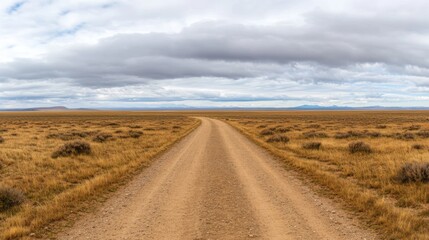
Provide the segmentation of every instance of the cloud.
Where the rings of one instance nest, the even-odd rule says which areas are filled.
[[[16,84],[43,83],[51,89],[59,92],[69,89],[64,97],[77,102],[85,99],[91,101],[156,102],[194,101],[229,102],[272,102],[279,101],[284,103],[333,102],[382,103],[395,96],[409,96],[411,100],[427,95],[422,89],[429,87],[429,34],[426,1],[415,0],[405,5],[400,1],[379,1],[371,4],[367,1],[258,1],[187,1],[169,0],[164,2],[148,1],[140,3],[129,1],[45,1],[37,1],[0,3],[0,9],[5,9],[4,14],[0,14],[0,49],[4,53],[0,58],[0,93],[3,101],[9,96],[19,102],[19,95],[50,99],[61,99],[43,91],[40,96],[29,91],[8,90],[5,96],[4,83],[9,82]],[[137,89],[133,96],[129,96],[132,89]],[[86,92],[83,97],[78,92]]]
[[[25,1],[20,1],[22,2],[17,2],[13,4],[13,5],[8,8],[6,12],[9,14],[12,14],[18,11],[25,3]]]
[[[305,69],[301,68],[303,73],[322,74],[316,81],[335,82],[354,80],[370,80],[365,76],[347,76],[343,73],[350,73],[349,68],[359,66],[395,66],[405,72],[412,73],[412,69],[419,69],[419,74],[427,78],[428,61],[427,56],[429,52],[423,49],[417,44],[412,45],[415,49],[409,48],[405,49],[398,47],[403,43],[403,39],[394,42],[388,37],[392,34],[388,31],[378,33],[379,41],[370,41],[375,37],[370,29],[367,34],[361,32],[361,38],[356,40],[344,33],[338,36],[337,31],[333,35],[314,30],[315,26],[302,27],[298,29],[280,24],[269,26],[250,26],[220,22],[203,22],[191,26],[178,33],[121,34],[102,39],[96,45],[81,45],[47,54],[42,61],[35,59],[19,59],[0,68],[1,75],[16,79],[70,79],[84,86],[116,86],[146,82],[150,80],[204,77],[217,77],[234,79],[267,76],[275,77],[294,72],[288,71],[298,64],[309,67]],[[315,80],[312,76],[307,77],[299,72],[290,79]],[[324,24],[324,28],[339,28],[328,24]],[[280,69],[288,69],[287,73]]]

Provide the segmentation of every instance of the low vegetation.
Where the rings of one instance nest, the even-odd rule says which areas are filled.
[[[87,142],[81,141],[73,141],[75,142],[70,142],[65,144],[58,149],[52,154],[52,158],[65,157],[81,155],[89,155],[91,152],[91,147]]]
[[[273,133],[275,132],[269,129],[265,129],[261,131],[260,134],[260,135],[264,136],[271,135],[275,134]]]
[[[281,135],[277,134],[277,135],[272,136],[267,139],[266,141],[270,143],[272,143],[276,142],[277,143],[282,142],[280,143],[285,143],[289,142],[289,138],[287,136],[283,135]]]
[[[18,239],[28,237],[31,233],[33,237],[44,239],[58,226],[72,218],[71,213],[78,212],[95,201],[102,200],[104,196],[143,168],[149,165],[151,160],[198,125],[198,120],[174,113],[124,112],[97,112],[83,111],[81,112],[32,112],[0,113],[0,132],[5,140],[0,147],[0,239]],[[139,128],[153,129],[146,132],[140,131]]]
[[[372,152],[371,147],[367,144],[361,141],[356,141],[358,142],[353,142],[348,145],[349,152],[352,154],[359,153],[365,153],[367,154]]]
[[[0,187],[0,212],[3,212],[9,210],[14,207],[20,205],[24,202],[25,198],[24,194],[20,191],[16,189],[12,188],[4,187]]]
[[[344,111],[330,112],[301,111],[297,112],[274,112],[245,112],[215,113],[211,115],[226,121],[260,145],[283,159],[290,168],[300,172],[302,176],[320,185],[323,193],[335,197],[341,198],[347,207],[356,212],[361,213],[361,217],[388,239],[429,239],[429,147],[429,116],[429,112],[424,111],[408,112],[391,112],[387,111],[375,112],[348,112]],[[268,140],[276,136],[276,129],[288,129],[288,145]]]
[[[128,131],[130,132],[128,133],[131,138],[140,138],[143,134],[143,132],[141,131],[136,131],[130,130],[132,131]]]
[[[100,133],[96,135],[93,139],[94,142],[98,142],[101,143],[105,142],[113,137],[113,135],[111,134],[104,133]]]
[[[416,144],[418,143],[412,145],[412,147],[413,149],[420,150],[426,149],[426,146],[421,144]]]
[[[309,142],[305,143],[302,145],[304,149],[317,150],[319,150],[321,146],[321,142]]]
[[[400,168],[396,177],[396,179],[402,183],[425,183],[429,182],[429,163],[413,162],[409,163],[406,163]]]

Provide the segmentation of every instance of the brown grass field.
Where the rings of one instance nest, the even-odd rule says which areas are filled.
[[[298,112],[237,112],[211,113],[207,115],[222,119],[234,126],[257,143],[282,159],[288,167],[299,171],[303,177],[322,187],[324,193],[340,199],[351,211],[359,212],[362,217],[388,239],[429,239],[429,112],[425,111],[352,111],[346,112],[340,111],[324,112],[300,111]]]
[[[150,160],[198,126],[199,122],[195,119],[174,113],[126,112],[28,112],[0,113],[0,239],[13,239],[25,236],[47,236],[49,223],[58,222],[68,217],[74,212],[91,207],[88,201],[97,201],[140,170],[150,164]]]
[[[199,122],[190,116],[207,116],[224,120],[283,161],[286,168],[299,172],[303,178],[311,182],[315,189],[338,200],[352,212],[356,212],[370,225],[388,239],[429,239],[429,112],[425,111],[307,111],[291,112],[260,111],[184,112],[66,112],[0,113],[0,203],[0,229],[2,239],[13,239],[32,234],[36,236],[48,236],[52,226],[69,220],[73,214],[91,206],[88,202],[102,199],[140,170],[148,166],[153,158],[198,126]]]

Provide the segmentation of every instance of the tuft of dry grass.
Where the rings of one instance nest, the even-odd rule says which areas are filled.
[[[358,153],[364,153],[368,154],[372,152],[371,147],[367,144],[361,141],[356,141],[358,142],[353,142],[348,145],[348,148],[349,152],[353,154]]]
[[[301,146],[305,149],[314,150],[319,150],[322,144],[320,143],[322,142],[306,142],[308,143],[305,143]]]
[[[261,131],[260,134],[260,135],[264,136],[273,135],[274,133],[274,131],[269,129],[265,129]]]
[[[72,142],[66,143],[54,152],[51,154],[52,158],[65,157],[81,155],[89,155],[91,152],[91,146],[87,142],[81,141],[76,141]]]
[[[421,144],[413,144],[412,147],[413,149],[420,150],[426,149],[426,146]]]
[[[276,143],[282,142],[280,143],[288,143],[290,141],[288,137],[284,135],[282,135],[276,134],[278,135],[274,135],[270,137],[265,141],[271,143],[277,142]]]
[[[4,143],[5,140],[4,139],[1,135],[0,137],[0,143]]]
[[[283,133],[291,131],[291,129],[286,127],[277,127],[275,131],[281,133]]]
[[[140,138],[143,134],[143,132],[141,131],[129,131],[128,135],[133,138]]]
[[[340,132],[335,134],[335,138],[339,139],[354,138],[360,138],[365,137],[365,134],[360,132],[353,131],[349,131],[345,133]]]
[[[419,130],[421,127],[421,125],[411,125],[411,126],[404,128],[407,130],[412,131]]]
[[[10,186],[21,191],[27,197],[24,202],[10,209],[0,212],[0,239],[14,239],[27,238],[30,233],[34,233],[42,239],[46,239],[43,233],[46,226],[52,229],[59,225],[64,226],[72,219],[71,212],[78,212],[93,201],[101,200],[111,191],[150,164],[152,159],[199,125],[199,120],[185,116],[181,113],[131,112],[81,111],[83,112],[18,112],[0,113],[0,127],[3,137],[8,140],[1,145],[0,152],[0,186]],[[63,156],[60,161],[51,157],[52,153],[65,144],[76,141],[91,142],[96,138],[95,143],[91,144],[91,154],[74,155],[75,149],[64,151],[73,153],[69,156]],[[129,136],[129,126],[140,126],[154,130],[147,134],[136,133],[140,136],[136,138]],[[98,144],[98,135],[102,135],[104,140],[108,134],[117,140],[105,142]],[[173,132],[166,130],[180,124],[181,128]]]
[[[397,174],[395,177],[395,179],[402,183],[411,183],[409,182],[418,183],[425,183],[429,182],[429,163],[413,162],[411,163],[406,163],[399,169]]]
[[[303,135],[304,138],[327,138],[328,136],[327,134],[323,132],[310,131],[308,132],[304,132]]]
[[[112,134],[104,133],[100,133],[98,134],[92,139],[94,142],[98,142],[100,143],[105,142],[113,137]]]
[[[17,189],[3,186],[4,187],[0,187],[0,212],[2,212],[8,210],[12,208],[20,205],[25,201],[25,197],[23,193]]]
[[[429,138],[429,131],[427,130],[423,130],[418,132],[417,131],[416,135],[422,138]]]

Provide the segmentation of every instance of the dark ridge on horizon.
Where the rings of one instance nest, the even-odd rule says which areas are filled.
[[[63,111],[82,110],[97,110],[97,109],[79,108],[68,108],[64,106],[54,106],[52,107],[43,107],[25,108],[18,108],[4,109],[0,109],[0,111],[21,112],[30,111]]]
[[[330,106],[308,105],[302,105],[294,107],[287,107],[283,108],[281,107],[277,108],[273,107],[248,108],[244,107],[168,107],[146,108],[142,107],[126,108],[70,108],[63,106],[44,107],[26,108],[0,109],[0,111],[14,112],[35,111],[95,111],[100,110],[125,111],[152,110],[194,110],[240,110],[244,111],[249,110],[271,111],[292,110],[307,110],[311,111],[320,110],[336,110],[340,111],[353,110],[429,110],[429,107],[395,107],[373,106],[356,107],[344,106],[338,106],[334,105]]]

